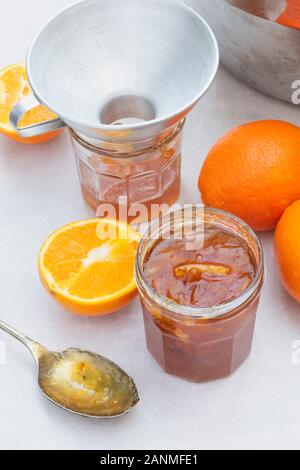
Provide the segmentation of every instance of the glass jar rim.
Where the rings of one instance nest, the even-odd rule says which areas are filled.
[[[124,157],[137,158],[147,152],[152,151],[164,145],[167,145],[175,139],[182,131],[184,127],[186,119],[185,118],[168,129],[162,134],[156,136],[156,138],[149,140],[137,142],[131,142],[123,143],[111,141],[96,141],[76,132],[71,127],[69,130],[72,140],[73,139],[88,150],[97,153],[107,155],[111,158],[119,159]]]
[[[158,293],[149,283],[144,274],[142,263],[142,251],[144,247],[151,239],[158,240],[152,236],[161,233],[161,229],[165,221],[169,220],[172,215],[176,216],[187,212],[191,213],[200,207],[195,205],[194,206],[182,209],[166,215],[159,220],[154,221],[147,230],[140,242],[136,258],[135,269],[135,275],[138,287],[145,291],[147,295],[151,298],[161,307],[175,314],[198,318],[214,319],[227,316],[229,313],[234,311],[249,301],[256,294],[257,289],[261,290],[264,279],[265,267],[263,247],[258,237],[248,224],[236,216],[226,211],[220,209],[201,207],[204,215],[215,215],[223,217],[225,219],[229,219],[240,226],[253,238],[258,250],[258,259],[256,275],[250,286],[246,289],[237,297],[221,304],[210,307],[198,307],[181,305],[170,299]]]

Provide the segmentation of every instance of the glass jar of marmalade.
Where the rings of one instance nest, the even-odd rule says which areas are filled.
[[[226,377],[235,371],[248,357],[251,350],[257,310],[262,286],[264,281],[264,263],[262,247],[255,233],[243,222],[235,216],[219,210],[193,207],[166,216],[152,225],[140,243],[136,263],[136,278],[143,309],[147,345],[150,352],[166,372],[196,382],[206,381]]]
[[[115,142],[90,142],[70,130],[71,140],[75,154],[83,197],[90,207],[97,212],[97,215],[121,218],[121,210],[125,215],[126,219],[130,221],[138,217],[147,221],[155,218],[164,204],[168,209],[178,200],[180,193],[181,159],[181,148],[184,119],[180,124],[166,131],[162,135],[158,136],[151,141],[126,143]],[[114,211],[113,215],[110,206]]]

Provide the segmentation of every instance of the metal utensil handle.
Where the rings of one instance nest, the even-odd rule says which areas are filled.
[[[35,108],[40,105],[39,101],[33,95],[29,95],[20,100],[14,107],[10,114],[10,123],[12,126],[20,136],[27,138],[38,136],[44,134],[63,128],[67,126],[62,120],[58,118],[53,120],[43,122],[24,127],[20,127],[19,125],[22,118],[28,111]]]
[[[28,344],[32,342],[32,340],[25,335],[21,333],[12,327],[8,325],[2,321],[0,321],[0,329],[7,332],[9,334],[17,339],[28,347]]]
[[[37,363],[39,357],[45,350],[45,348],[38,343],[34,341],[14,328],[8,325],[2,321],[0,321],[0,330],[2,330],[6,332],[15,338],[26,346],[33,356]]]

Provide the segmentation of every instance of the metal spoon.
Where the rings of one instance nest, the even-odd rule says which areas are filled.
[[[76,349],[70,349],[60,353],[52,352],[6,324],[0,321],[0,328],[13,336],[25,345],[33,355],[38,368],[38,384],[45,397],[58,406],[66,410],[86,417],[105,418],[120,416],[129,412],[139,401],[138,392],[132,378],[110,360],[96,354]]]

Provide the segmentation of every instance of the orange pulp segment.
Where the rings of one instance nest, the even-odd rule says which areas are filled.
[[[136,294],[136,286],[134,278],[134,263],[140,237],[139,233],[133,230],[124,222],[107,219],[89,219],[64,226],[51,235],[42,247],[39,257],[39,271],[42,282],[58,302],[68,309],[76,313],[86,315],[101,315],[113,313],[129,304]]]
[[[27,144],[34,144],[48,141],[58,135],[62,130],[55,131],[39,136],[29,138],[25,138],[17,134],[17,133],[9,123],[9,115],[14,106],[23,98],[32,94],[32,90],[28,81],[24,63],[20,63],[9,66],[1,71],[0,72],[0,132],[12,139]],[[38,107],[31,110],[26,113],[21,120],[20,126],[23,127],[58,118],[55,114],[42,105],[39,105]]]

